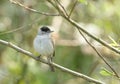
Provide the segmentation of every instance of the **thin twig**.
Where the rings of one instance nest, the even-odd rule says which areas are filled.
[[[90,82],[96,83],[97,84],[104,84],[104,83],[98,80],[92,78],[80,73],[76,72],[64,67],[52,62],[51,65],[65,72],[75,76],[78,77],[82,78]],[[49,63],[47,61],[43,59],[39,59],[31,53],[13,44],[9,42],[2,40],[0,40],[0,44],[5,45],[12,48],[21,53],[25,54],[25,55],[30,57],[36,60],[37,61],[47,64]]]
[[[80,31],[84,32],[86,34],[90,37],[92,38],[106,47],[119,54],[120,54],[120,50],[117,49],[111,46],[104,41],[94,36],[85,30],[84,31],[84,27],[83,29],[80,25],[70,18],[68,18],[68,16],[64,14],[64,16],[61,16],[64,18],[73,25]],[[100,57],[111,69],[115,74],[117,78],[118,77],[119,79],[119,75],[117,73],[112,67],[104,58],[96,49],[95,47],[90,44],[90,45],[96,52]],[[57,7],[56,9],[58,10]],[[65,11],[64,10],[64,12],[65,12]],[[88,41],[88,43],[89,43],[89,42]]]
[[[36,13],[48,16],[61,16],[58,14],[49,14],[51,13],[41,12],[36,10],[28,7],[24,5],[17,1],[11,0],[9,0],[10,2],[22,7],[26,9],[35,13]]]
[[[62,9],[66,15],[67,17],[68,15],[68,14],[66,10],[62,4],[57,0],[55,0]]]
[[[116,49],[118,48],[113,47],[103,40],[99,38],[98,38],[95,36],[91,34],[87,31],[86,32],[85,28],[82,28],[78,23],[71,19],[64,16],[65,19],[74,26],[79,29],[87,35],[101,44],[111,50],[119,54],[120,54],[120,50]]]
[[[91,76],[91,75],[98,66],[99,65],[101,60],[97,59],[99,60],[97,60],[92,64],[91,68],[88,73],[89,76]]]
[[[58,7],[56,0],[54,4],[54,2],[51,1],[53,0],[47,0],[48,2],[52,4],[52,6],[56,8],[61,16],[65,15],[64,14],[64,13],[61,9],[60,11],[59,5]]]
[[[85,30],[85,28],[82,28],[78,23],[71,19],[71,18],[68,18],[66,15],[63,16],[63,18],[65,18],[68,22],[71,23],[73,26],[75,26],[76,28],[80,29],[81,31],[84,32],[84,33],[95,40],[104,46],[107,47],[109,49],[117,53],[120,54],[120,50],[117,49],[114,47],[113,47],[103,40],[98,38],[97,37],[91,34],[89,32]],[[59,10],[56,8],[57,10]],[[53,4],[53,3],[52,3]],[[53,6],[54,6],[54,5]],[[59,12],[59,11],[58,11]]]
[[[56,5],[58,4],[55,4],[51,1],[53,0],[46,0],[51,4],[53,4],[51,5],[57,9],[56,7],[58,7]]]
[[[78,1],[79,0],[76,0],[71,10],[70,11],[69,15],[68,16],[69,19],[71,15]]]
[[[30,26],[37,22],[43,19],[43,17],[41,18],[36,19],[38,20],[32,21],[32,23],[26,25],[20,26],[22,27],[15,28],[11,30],[0,33],[0,36],[3,35],[11,33],[16,32],[28,27],[29,26]],[[30,28],[31,28],[32,27],[30,27]]]
[[[60,15],[61,16],[62,16],[66,15],[64,11],[60,9],[62,8],[58,7],[60,6],[56,4],[58,4],[55,0],[55,4],[54,2],[51,1],[53,0],[47,0],[51,5],[52,3],[52,6],[56,8]]]
[[[79,32],[85,40],[93,49],[97,54],[109,67],[114,73],[117,78],[120,78],[116,71],[114,69],[110,64],[109,62],[108,64],[108,62],[101,54],[94,46],[90,43],[84,35],[80,30],[79,28],[78,30]]]

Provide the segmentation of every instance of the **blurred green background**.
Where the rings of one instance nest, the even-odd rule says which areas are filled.
[[[74,27],[64,19],[59,16],[47,16],[31,12],[21,7],[11,3],[9,0],[0,0],[0,39],[11,42],[20,47],[31,52],[36,55],[38,54],[34,51],[33,44],[33,40],[37,33],[37,30],[40,25],[48,25],[52,26],[55,33],[53,33],[53,38],[55,39],[56,43],[55,42],[56,50],[56,54],[54,58],[54,62],[68,68],[79,72],[104,82],[107,84],[119,84],[119,82],[118,78],[117,78],[112,75],[108,75],[100,74],[100,73],[103,67],[110,71],[109,67],[100,59],[92,49],[84,40],[82,37]],[[37,62],[34,60],[8,47],[4,46],[0,44],[0,84],[92,84],[85,80],[78,78],[67,73],[62,72],[59,70],[57,68],[55,73],[51,72],[50,71],[48,66],[44,64]],[[120,0],[78,0],[78,1],[71,16],[71,18],[81,25],[85,29],[92,34],[100,38],[101,38],[109,43],[113,43],[109,37],[113,38],[119,45],[120,29]],[[112,66],[117,72],[119,75],[120,71],[119,64],[120,59],[118,55],[111,51],[107,49],[92,39],[88,37],[87,37],[90,42],[96,47],[109,62]],[[50,13],[57,13],[56,9],[52,6],[45,0],[16,0],[18,1],[29,7],[30,7],[39,11]],[[66,9],[68,13],[70,12],[76,0],[62,0],[62,2]]]

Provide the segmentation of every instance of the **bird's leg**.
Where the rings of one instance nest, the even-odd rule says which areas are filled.
[[[52,58],[53,57],[49,56],[46,58],[48,59],[48,63],[52,72],[55,72],[54,68],[51,64],[52,60]]]
[[[41,56],[40,54],[38,57],[37,55],[37,59],[40,60]]]

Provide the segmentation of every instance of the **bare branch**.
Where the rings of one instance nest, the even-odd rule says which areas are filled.
[[[62,17],[64,18],[70,23],[74,26],[79,29],[87,35],[95,40],[104,46],[113,51],[119,54],[120,54],[120,50],[119,50],[114,47],[113,47],[103,40],[96,37],[88,32],[83,28],[76,22],[70,18],[69,18],[65,15]],[[54,6],[54,3],[51,4]],[[58,12],[60,11],[56,8],[58,11]],[[48,1],[50,0],[46,0]]]
[[[52,0],[47,0],[50,4],[52,4],[52,6],[56,8],[60,15],[60,16],[64,16],[65,15],[66,16],[67,13],[66,13],[66,10],[65,10],[66,9],[61,7],[61,5],[56,0],[54,2]],[[62,8],[62,9],[61,9]],[[64,10],[65,10],[65,11]]]
[[[0,33],[0,36],[3,35],[15,32],[19,31],[25,28],[27,28],[27,26],[30,26],[37,22],[43,19],[44,17],[40,18],[34,20],[36,21],[33,21],[33,22],[22,26],[17,28],[15,28],[11,30],[10,30]],[[31,28],[32,27],[30,27],[30,28]]]
[[[94,36],[85,30],[84,31],[84,27],[83,29],[80,25],[70,18],[68,18],[68,16],[64,14],[62,17],[64,18],[70,23],[74,26],[79,30],[79,33],[81,31],[86,34],[90,37],[92,38],[104,46],[117,53],[120,54],[120,50],[117,49],[111,46],[107,43],[101,39],[98,38]],[[96,49],[96,48],[89,43],[86,39],[85,37],[85,39],[89,45],[93,48],[100,57],[110,68],[110,69],[115,73],[116,77],[120,78],[119,77],[117,73],[112,67],[103,57]],[[60,11],[60,10],[58,11],[59,13]],[[63,12],[65,12],[64,9]],[[56,9],[58,10],[57,7]],[[61,10],[61,11],[62,11],[63,10]]]
[[[68,16],[68,14],[66,10],[63,5],[58,1],[60,0],[55,0],[62,9],[66,16]]]
[[[58,14],[52,14],[44,12],[40,12],[34,9],[28,7],[24,5],[17,1],[12,0],[8,0],[12,3],[15,4],[24,8],[35,13],[36,13],[48,16],[61,16]]]
[[[104,46],[113,51],[119,54],[120,54],[120,50],[116,49],[118,48],[113,47],[103,40],[98,38],[95,36],[91,34],[85,30],[83,30],[85,29],[81,27],[78,23],[71,19],[66,17],[63,17],[74,26],[79,29],[87,35],[95,40]]]
[[[84,35],[80,30],[79,28],[78,30],[79,32],[85,40],[93,49],[97,54],[109,67],[114,73],[117,78],[120,78],[116,71],[114,69],[110,64],[110,63],[107,62],[107,61],[96,48],[90,43]]]
[[[75,76],[78,77],[82,78],[90,82],[92,82],[98,84],[104,84],[104,83],[98,80],[92,78],[80,73],[76,72],[64,67],[52,62],[51,65],[65,72]],[[12,48],[21,53],[25,54],[25,55],[30,57],[36,60],[37,61],[39,61],[43,63],[48,64],[48,62],[47,61],[43,59],[39,59],[31,53],[13,44],[9,42],[2,40],[0,40],[0,44],[5,45]]]
[[[79,0],[76,0],[68,16],[69,19],[71,15],[78,1]]]

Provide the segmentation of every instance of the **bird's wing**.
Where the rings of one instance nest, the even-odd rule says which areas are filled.
[[[55,55],[55,43],[53,39],[51,39],[53,46],[54,50],[53,54],[53,58]]]

